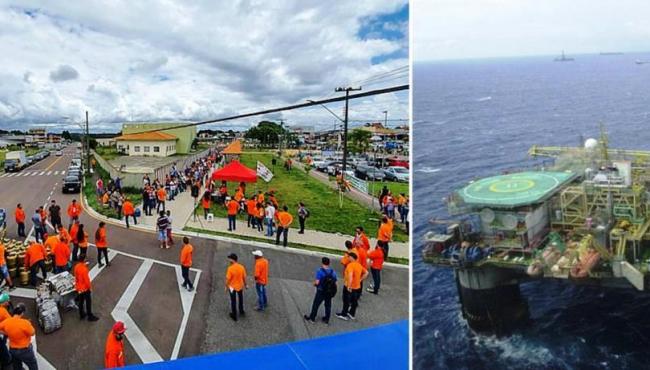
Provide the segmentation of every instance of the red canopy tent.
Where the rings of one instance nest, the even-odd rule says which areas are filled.
[[[213,172],[212,177],[213,180],[218,180],[234,182],[256,182],[257,178],[257,174],[255,170],[250,169],[239,162],[240,161],[233,160],[228,164],[224,166],[224,167]]]

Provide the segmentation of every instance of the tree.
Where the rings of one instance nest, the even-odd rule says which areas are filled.
[[[277,143],[280,135],[286,132],[281,126],[274,122],[268,121],[260,121],[257,126],[247,130],[244,136],[245,138],[258,140],[261,144],[270,144]]]
[[[62,132],[62,138],[66,140],[72,140],[72,137],[69,131],[65,130],[63,131]]]
[[[353,153],[359,153],[366,152],[370,146],[370,140],[373,134],[369,131],[360,129],[356,129],[351,132],[348,138],[350,142],[348,148],[349,151]]]

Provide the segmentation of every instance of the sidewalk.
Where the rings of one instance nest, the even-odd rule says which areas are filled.
[[[288,237],[288,241],[291,242],[337,250],[345,251],[345,240],[353,240],[353,236],[323,232],[306,229],[304,234],[298,234],[298,229],[291,228]],[[203,215],[197,215],[197,222],[190,218],[187,223],[186,226],[198,229],[228,233],[228,223],[226,218],[219,218],[215,217],[213,222],[209,222],[203,219]],[[270,243],[275,243],[275,236],[271,237],[266,237],[265,232],[259,232],[255,229],[247,227],[247,223],[243,216],[239,216],[237,220],[237,229],[233,234],[252,237],[268,239]],[[389,256],[409,259],[409,252],[408,243],[398,242],[390,242]],[[371,247],[376,246],[376,238],[370,238]]]
[[[172,228],[174,231],[183,229],[187,221],[192,215],[194,208],[194,201],[189,190],[181,193],[172,201],[166,201],[165,206],[165,210],[169,210],[171,212],[172,224]],[[156,226],[156,222],[158,215],[156,212],[152,211],[152,216],[146,216],[144,213],[144,209],[142,204],[137,206],[143,211],[141,218],[137,221],[140,224],[151,227],[155,230]]]

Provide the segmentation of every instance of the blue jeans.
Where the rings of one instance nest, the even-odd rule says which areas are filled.
[[[228,215],[228,230],[231,231],[236,229],[236,215]]]
[[[266,236],[272,236],[274,235],[273,220],[270,218],[265,218],[266,223],[267,227]]]
[[[260,284],[261,283],[256,283],[255,285],[258,298],[258,308],[262,310],[266,308],[267,304],[266,289],[266,285]]]

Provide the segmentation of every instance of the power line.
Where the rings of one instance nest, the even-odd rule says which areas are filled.
[[[346,99],[354,99],[383,94],[401,91],[409,89],[409,85],[405,84],[386,88],[378,89],[350,95],[337,97],[321,100],[314,100],[309,102],[286,106],[282,107],[247,113],[216,119],[180,125],[166,128],[154,129],[142,131],[139,133],[155,132],[176,129],[180,128],[198,126],[206,124],[215,123],[238,119],[273,113],[297,109],[334,102],[345,101]]]

